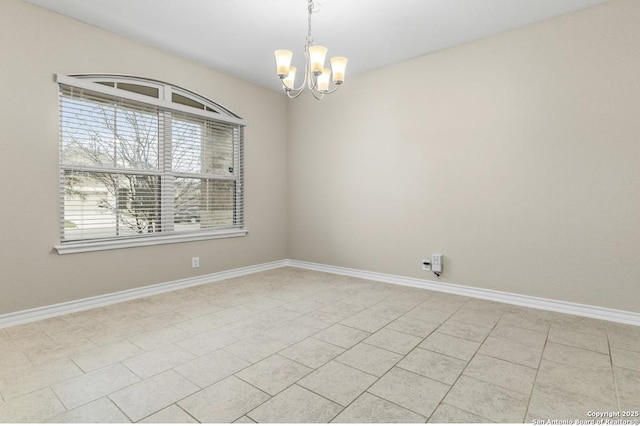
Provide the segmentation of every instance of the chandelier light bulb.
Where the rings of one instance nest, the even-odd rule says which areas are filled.
[[[346,57],[332,57],[330,60],[333,77],[333,82],[338,85],[343,83],[345,78],[346,67],[348,60]]]
[[[317,82],[318,90],[322,92],[328,92],[331,76],[331,70],[327,68],[324,68],[322,72],[318,77]]]
[[[289,69],[289,73],[288,74],[283,80],[283,84],[284,84],[286,88],[290,90],[295,88],[295,78],[297,69],[293,66],[292,65]]]
[[[290,50],[281,49],[274,52],[275,56],[277,69],[277,73],[278,77],[282,79],[286,77],[289,73],[290,66],[293,54]]]
[[[327,52],[327,48],[323,46],[317,45],[309,46],[309,55],[311,67],[311,72],[317,76],[323,72],[325,59]]]

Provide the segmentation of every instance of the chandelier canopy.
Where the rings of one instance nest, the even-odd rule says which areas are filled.
[[[289,98],[297,98],[303,91],[307,87],[316,99],[320,100],[327,94],[334,93],[344,81],[348,59],[344,57],[334,57],[330,58],[331,69],[325,67],[325,59],[327,52],[327,48],[319,45],[314,45],[311,30],[311,20],[315,7],[313,0],[308,0],[308,30],[304,49],[305,63],[304,78],[300,86],[295,87],[296,67],[291,65],[293,55],[291,51],[282,49],[275,52],[277,75],[282,81],[283,89]]]

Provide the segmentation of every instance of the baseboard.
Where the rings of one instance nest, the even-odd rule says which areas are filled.
[[[286,265],[294,267],[360,278],[369,280],[414,287],[505,303],[515,305],[563,313],[640,326],[640,313],[618,310],[595,306],[542,298],[492,290],[407,277],[333,266],[294,260],[288,260]]]
[[[288,266],[400,285],[420,288],[533,308],[640,326],[640,313],[612,309],[511,293],[407,277],[288,259],[245,267],[179,280],[73,301],[0,315],[0,328],[8,327],[99,307],[195,286]]]
[[[0,315],[0,328],[13,326],[76,312],[113,304],[181,289],[260,272],[287,266],[289,261],[281,260],[273,262],[261,264],[208,274],[139,288],[113,293],[26,310]]]

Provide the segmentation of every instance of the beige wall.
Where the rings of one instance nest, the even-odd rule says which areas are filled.
[[[640,312],[640,24],[640,0],[616,0],[597,7],[412,60],[349,79],[341,92],[320,103],[306,95],[289,106],[289,256],[294,259],[407,276],[438,280],[433,274],[420,271],[420,259],[441,251],[445,256],[445,269],[440,281],[521,294]]]
[[[17,0],[0,1],[0,80],[3,84],[0,106],[1,201],[0,218],[5,225],[0,246],[0,314],[281,259],[289,258],[434,280],[434,275],[420,271],[420,260],[434,252],[445,253],[445,271],[440,281],[633,311],[640,311],[640,64],[640,1],[618,0],[577,13],[351,78],[340,93],[318,103],[306,95],[293,102],[278,94]],[[246,144],[246,220],[250,235],[242,238],[60,256],[51,249],[58,241],[58,107],[53,73],[121,73],[158,79],[182,86],[213,99],[247,119]],[[201,268],[190,269],[190,257],[200,256]]]
[[[1,0],[0,5],[0,81],[2,85],[0,105],[0,162],[2,242],[0,246],[0,314],[159,283],[286,258],[286,172],[287,102],[278,94],[210,69],[16,0]],[[88,73],[92,72],[118,73],[152,78],[172,83],[202,94],[236,112],[248,121],[245,137],[246,195],[246,225],[250,232],[248,237],[60,256],[54,253],[52,247],[59,242],[58,217],[58,121],[57,86],[52,78],[55,73]],[[191,256],[200,256],[200,269],[190,269]]]

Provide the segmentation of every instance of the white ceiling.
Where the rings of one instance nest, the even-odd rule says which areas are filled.
[[[263,86],[278,90],[281,82],[275,75],[274,50],[284,48],[294,51],[294,63],[300,66],[306,33],[307,17],[307,0],[26,0],[31,3],[198,62]],[[328,47],[330,56],[345,56],[349,58],[346,80],[353,75],[546,19],[569,13],[602,3],[607,0],[330,0],[315,0],[317,11],[312,18],[314,42]]]

